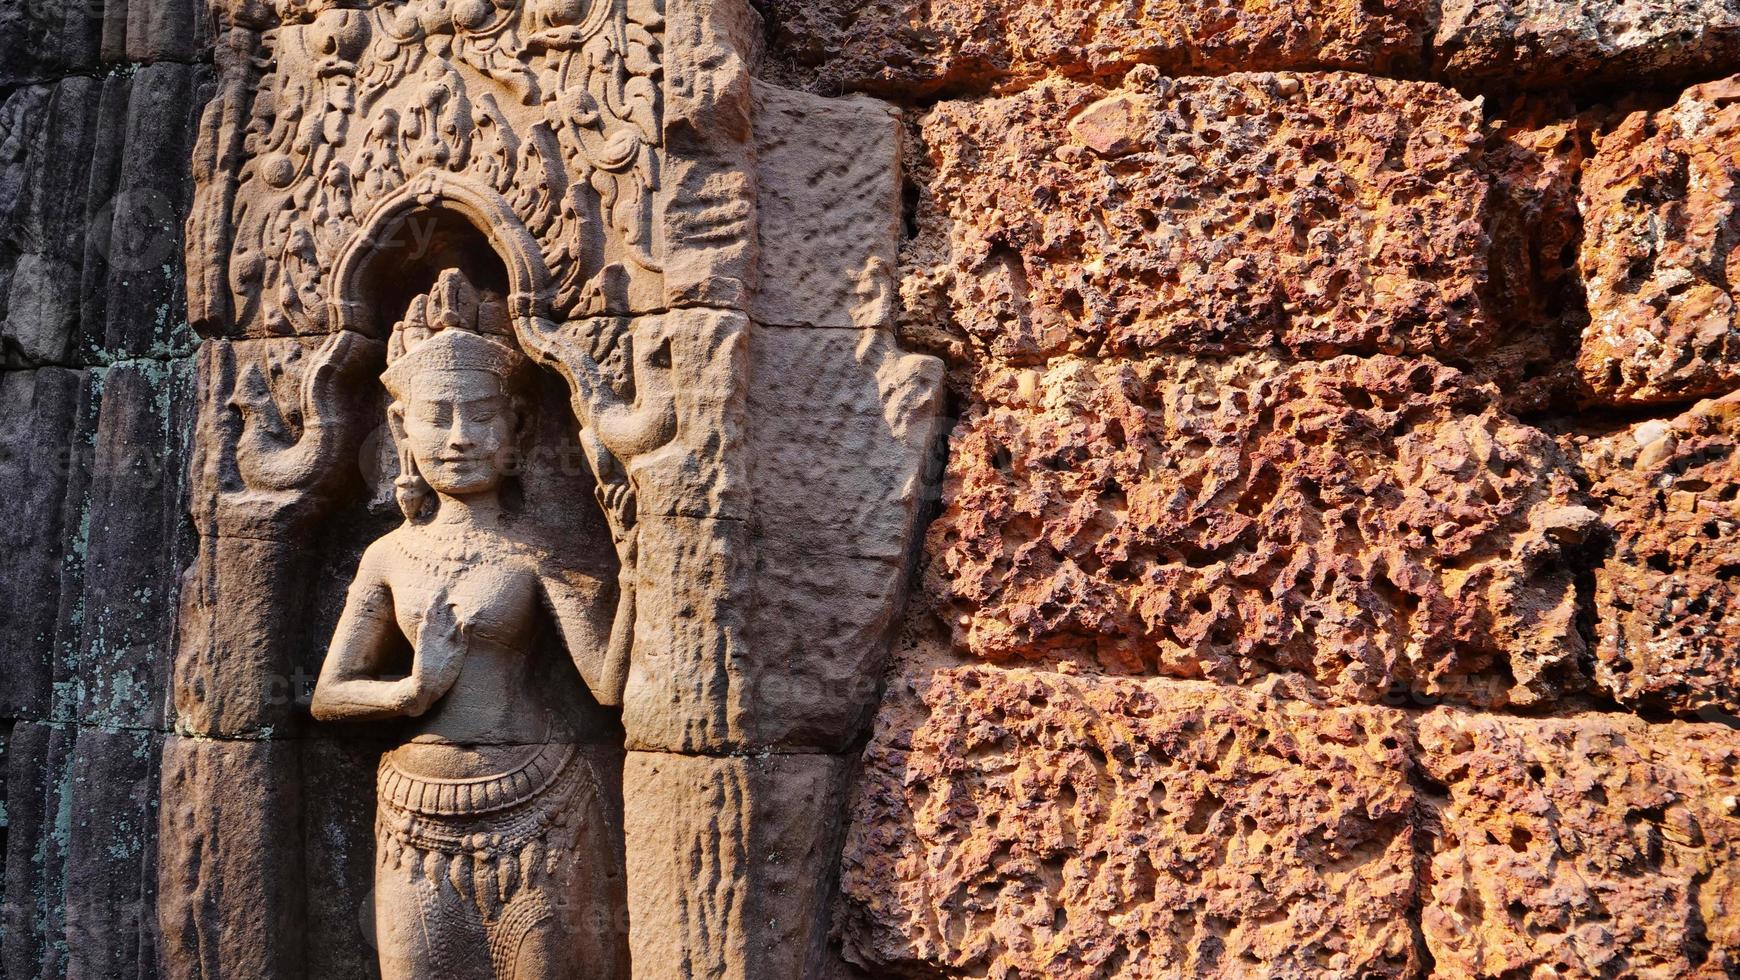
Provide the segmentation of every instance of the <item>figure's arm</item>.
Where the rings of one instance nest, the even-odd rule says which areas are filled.
[[[321,721],[359,721],[421,715],[447,692],[457,678],[464,654],[464,640],[444,595],[438,596],[418,632],[413,672],[410,677],[386,679],[382,675],[397,626],[391,590],[365,560],[349,594],[314,693],[311,711]]]
[[[665,343],[631,343],[635,397],[632,402],[617,394],[604,370],[578,340],[566,334],[557,323],[533,317],[529,336],[542,355],[553,361],[573,387],[575,411],[584,424],[613,455],[625,461],[664,445],[676,435],[677,421],[675,399],[670,376],[670,353]]]
[[[606,595],[587,595],[570,583],[555,577],[540,575],[540,590],[543,603],[552,614],[561,640],[594,698],[604,706],[620,706],[626,678],[629,638],[623,628],[626,624],[621,616],[613,616],[616,628],[605,624],[609,615],[617,611],[614,605],[606,610],[600,602]]]
[[[676,433],[675,399],[670,387],[668,360],[659,356],[662,352],[652,345],[636,344],[630,339],[634,365],[635,401],[631,403],[617,396],[606,383],[601,368],[584,352],[579,352],[580,362],[574,374],[589,379],[576,388],[577,393],[585,392],[590,408],[590,423],[600,442],[620,459],[629,460],[659,447],[670,441]]]

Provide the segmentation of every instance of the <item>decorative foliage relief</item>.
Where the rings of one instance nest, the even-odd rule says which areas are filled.
[[[422,173],[462,172],[500,193],[541,246],[552,277],[551,309],[575,317],[645,307],[662,289],[655,204],[659,174],[662,10],[659,0],[463,0],[451,3],[392,3],[365,10],[325,10],[262,32],[254,66],[262,75],[245,138],[232,220],[229,286],[235,305],[234,329],[246,335],[322,333],[338,325],[328,323],[326,276],[343,247],[384,199]],[[400,232],[408,260],[437,245],[436,229],[411,226]]]

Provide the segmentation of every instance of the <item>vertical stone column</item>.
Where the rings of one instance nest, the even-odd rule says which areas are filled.
[[[901,352],[892,335],[900,205],[898,121],[892,108],[868,99],[826,100],[748,81],[754,33],[732,18],[748,12],[720,2],[671,13],[668,116],[667,284],[673,302],[712,306],[664,316],[680,386],[676,452],[633,467],[640,499],[637,631],[623,710],[629,751],[625,783],[631,940],[635,977],[806,977],[823,970],[849,755],[873,707],[902,593],[939,413],[941,363]],[[720,247],[721,229],[748,234]],[[728,334],[730,357],[715,356]]]
[[[305,975],[306,947],[300,747],[288,738],[298,728],[293,667],[304,633],[310,528],[355,472],[358,413],[343,395],[347,380],[380,357],[379,343],[343,333],[316,345],[313,339],[209,340],[200,351],[197,435],[189,473],[200,550],[183,583],[174,687],[176,730],[163,749],[158,914],[164,963],[172,976],[271,980]]]

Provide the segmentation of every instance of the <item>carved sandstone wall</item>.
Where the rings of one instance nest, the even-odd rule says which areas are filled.
[[[258,475],[245,458],[302,436],[304,371],[347,317],[417,289],[361,273],[353,295],[332,280],[372,213],[397,197],[438,199],[449,177],[499,193],[553,278],[522,312],[558,316],[569,342],[674,337],[684,437],[637,466],[639,650],[625,708],[588,735],[622,773],[626,907],[614,909],[635,977],[1715,977],[1740,975],[1740,322],[1729,265],[1740,237],[1740,5],[1731,0],[1225,0],[936,0],[521,3],[0,0],[0,554],[0,740],[5,780],[0,966],[6,977],[369,978],[373,771],[383,740],[313,723],[306,700],[360,548],[383,531],[391,500],[370,441],[317,509],[218,511]],[[587,471],[544,499],[571,552],[609,541]],[[621,15],[629,70],[596,88],[571,69],[604,56],[580,43],[603,11]],[[489,266],[490,247],[443,226],[430,241],[443,262]],[[377,369],[347,376],[358,420],[379,415]],[[504,53],[476,30],[501,13],[536,41]]]

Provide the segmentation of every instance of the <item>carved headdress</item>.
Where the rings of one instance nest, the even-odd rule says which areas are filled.
[[[427,371],[477,371],[491,374],[501,379],[505,390],[511,390],[529,363],[526,357],[503,343],[463,328],[443,329],[396,359],[382,375],[382,382],[395,400],[403,401],[408,397],[416,377]]]
[[[395,326],[388,352],[389,365],[381,379],[395,400],[405,400],[415,377],[428,370],[472,370],[493,374],[503,381],[505,389],[511,389],[523,376],[530,363],[524,355],[507,344],[484,335],[503,316],[498,304],[482,301],[466,277],[455,268],[442,272],[430,293],[413,299],[404,320]]]

